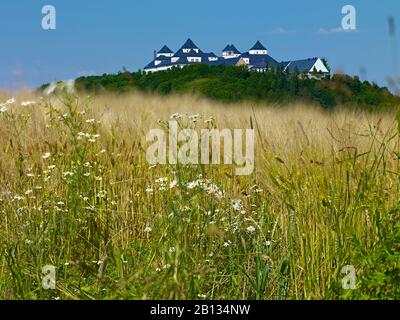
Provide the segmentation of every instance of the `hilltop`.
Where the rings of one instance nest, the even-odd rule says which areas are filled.
[[[357,77],[339,74],[331,76],[316,77],[307,77],[297,72],[290,73],[281,69],[272,70],[267,72],[256,72],[243,67],[221,65],[213,66],[202,64],[198,64],[180,68],[173,68],[169,70],[154,73],[136,72],[121,72],[117,74],[104,74],[100,76],[81,77],[76,80],[75,85],[77,90],[95,93],[106,92],[122,93],[137,90],[150,93],[167,94],[194,93],[212,99],[228,103],[244,101],[265,102],[281,104],[296,102],[305,102],[320,105],[325,108],[331,108],[339,105],[348,107],[373,110],[391,108],[400,105],[400,97],[394,95],[385,87],[380,87],[376,84],[361,80]]]

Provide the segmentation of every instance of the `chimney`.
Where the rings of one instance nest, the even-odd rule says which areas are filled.
[[[154,59],[158,58],[157,57],[157,51],[155,49],[153,55],[154,53]]]

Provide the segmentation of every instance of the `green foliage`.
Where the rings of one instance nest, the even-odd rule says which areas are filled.
[[[359,251],[359,257],[362,270],[357,290],[353,293],[353,298],[368,299],[400,299],[400,212],[398,208],[388,213],[380,229],[380,238],[372,250],[361,250],[358,243],[356,247]]]
[[[98,93],[104,91],[122,93],[134,89],[147,92],[156,92],[160,94],[181,93],[197,93],[209,98],[228,103],[242,101],[268,102],[275,103],[305,102],[318,104],[326,108],[330,108],[340,105],[349,107],[373,110],[388,108],[400,104],[400,98],[391,94],[387,88],[378,86],[365,81],[361,82],[359,78],[345,75],[324,76],[315,72],[312,80],[305,76],[300,76],[298,72],[292,74],[278,70],[266,72],[259,72],[249,71],[245,67],[223,66],[210,66],[199,64],[182,68],[174,68],[170,70],[148,74],[142,72],[128,73],[128,72],[98,76],[82,77],[77,79],[76,84],[78,90]]]

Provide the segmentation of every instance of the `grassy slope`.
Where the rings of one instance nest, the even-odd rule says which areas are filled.
[[[85,98],[66,100],[64,106],[59,99],[31,108],[13,107],[0,115],[0,215],[0,298],[35,299],[110,298],[147,299],[158,298],[257,299],[375,298],[399,298],[398,280],[399,264],[399,162],[395,152],[399,150],[398,126],[392,113],[371,114],[340,110],[328,113],[302,104],[279,109],[263,106],[253,109],[247,104],[224,105],[190,97],[163,97],[132,94],[119,96],[97,96],[87,107]],[[249,177],[235,177],[231,166],[149,166],[145,160],[145,135],[149,129],[158,127],[157,119],[167,120],[175,112],[183,113],[182,126],[193,126],[186,114],[201,114],[197,127],[205,127],[204,119],[214,116],[213,126],[220,128],[249,128],[251,122],[256,126],[256,172]],[[341,290],[341,267],[352,264],[358,272],[358,290],[348,291]],[[48,264],[57,266],[57,291],[41,290],[41,268]],[[198,179],[200,175],[226,192],[222,198],[199,188],[189,189],[187,183]],[[240,199],[243,206],[238,210],[233,209],[232,202]],[[169,183],[176,178],[179,184],[170,190]],[[89,138],[78,139],[80,132],[91,134]],[[250,226],[255,228],[254,232],[247,231]]]

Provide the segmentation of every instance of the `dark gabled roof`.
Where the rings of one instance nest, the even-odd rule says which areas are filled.
[[[217,58],[218,56],[213,52],[209,52],[211,53],[203,53],[202,56],[206,58],[212,57],[213,58]]]
[[[190,49],[190,51],[186,53],[182,51],[184,50],[182,49],[187,49],[189,48],[182,47],[172,56],[175,57],[199,57],[203,55],[204,53],[198,48],[194,48],[196,49],[200,52],[197,53],[193,50],[195,49]]]
[[[161,67],[168,66],[172,65],[171,60],[166,60],[157,58],[148,64],[144,69],[144,70],[148,69],[157,68]],[[156,65],[155,62],[157,60],[161,61],[160,63]]]
[[[240,57],[236,57],[238,58],[233,58],[225,59],[225,64],[228,65],[236,65],[240,59]]]
[[[250,50],[267,50],[261,43],[260,41],[257,41],[255,44]]]
[[[261,55],[250,55],[249,52],[245,52],[240,55],[241,58],[248,58],[249,60],[249,66],[255,68],[264,68],[262,69],[269,68],[275,68],[279,66],[281,64],[271,57],[271,56],[263,54]]]
[[[184,43],[184,46],[183,44],[182,48],[189,49],[198,49],[198,48],[190,38]]]
[[[240,53],[237,49],[233,44],[229,45],[229,43],[225,48],[224,50],[223,48],[223,52],[227,52],[231,51],[235,53],[236,54],[240,54]]]
[[[163,54],[170,54],[174,52],[165,45],[156,53]]]
[[[187,55],[187,53],[184,53],[182,48],[178,50],[173,56],[174,57],[180,57],[178,58],[182,57],[186,57]]]
[[[186,57],[201,57],[201,58],[205,57],[205,54],[199,50],[199,51],[197,54],[195,51],[191,50],[189,53],[185,54]]]
[[[254,68],[263,68],[261,69],[270,68],[275,68],[279,66],[279,63],[269,55],[257,55],[253,56],[250,56],[250,66],[252,66]]]
[[[181,56],[183,57],[179,57],[179,59],[175,62],[172,64],[174,65],[189,64],[189,60],[188,62],[187,57]]]
[[[285,62],[281,62],[281,65],[283,65],[285,69],[289,71],[289,72],[293,72],[297,71],[301,73],[304,72],[310,72],[315,63],[317,62],[318,58],[314,57],[316,58],[311,58],[307,59],[299,60]]]
[[[156,67],[155,66],[155,61],[150,62],[148,65],[147,64],[144,68],[144,70],[152,68]]]
[[[240,54],[240,53],[236,47],[232,44],[231,47],[231,51],[232,51],[236,54]]]

